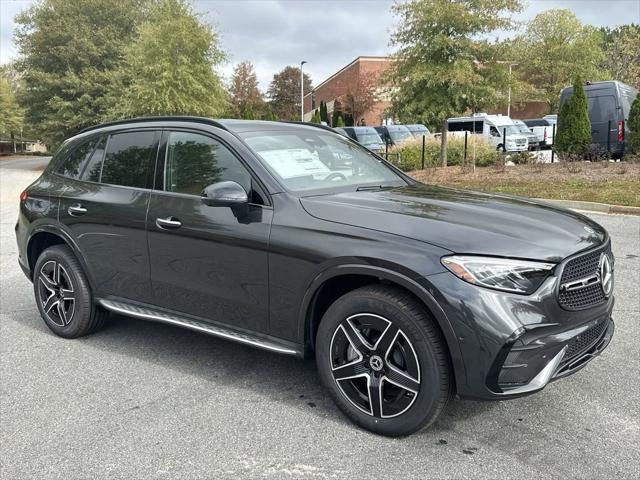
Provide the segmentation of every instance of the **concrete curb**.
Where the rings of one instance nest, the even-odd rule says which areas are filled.
[[[546,199],[540,199],[546,202],[555,205],[566,208],[578,210],[582,210],[607,214],[618,214],[635,215],[640,216],[640,207],[615,205],[593,202],[568,200]]]

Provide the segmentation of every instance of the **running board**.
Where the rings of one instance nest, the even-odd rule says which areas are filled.
[[[100,299],[98,303],[107,310],[120,314],[141,319],[174,325],[230,340],[277,353],[291,355],[302,356],[302,352],[285,345],[280,344],[272,340],[258,338],[242,333],[207,323],[201,322],[177,315],[143,306],[123,302],[114,300]]]

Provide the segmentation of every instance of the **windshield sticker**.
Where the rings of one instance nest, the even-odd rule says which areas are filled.
[[[298,149],[287,149],[262,151],[258,153],[278,175],[285,179],[306,176],[318,176],[324,178],[332,171],[319,159],[318,154],[307,149],[300,148]]]

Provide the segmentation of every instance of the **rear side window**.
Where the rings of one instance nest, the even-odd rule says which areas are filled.
[[[86,140],[74,148],[69,151],[59,168],[57,169],[57,173],[69,178],[77,179],[80,178],[81,173],[84,168],[87,161],[91,156],[100,138],[95,136],[94,138]]]
[[[141,132],[128,132],[111,135],[108,141],[100,178],[101,183],[131,187],[147,188],[153,169],[155,131],[143,131]]]

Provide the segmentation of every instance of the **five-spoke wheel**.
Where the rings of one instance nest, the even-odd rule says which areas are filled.
[[[386,318],[372,313],[360,313],[346,318],[335,330],[331,343],[331,371],[338,387],[348,400],[357,408],[370,415],[380,418],[390,418],[401,414],[411,407],[420,391],[420,364],[414,348],[404,332]]]
[[[44,250],[36,260],[33,272],[33,284],[38,308],[45,323],[55,334],[68,338],[75,338],[92,332],[104,324],[108,313],[94,303],[88,281],[81,265],[71,249],[66,245],[54,245]]]
[[[316,336],[316,358],[320,378],[339,408],[356,423],[374,432],[394,436],[409,434],[435,421],[453,393],[449,375],[449,362],[445,344],[441,334],[428,312],[417,299],[399,288],[382,285],[361,287],[344,295],[330,306],[323,317]]]
[[[40,300],[43,310],[51,322],[62,327],[67,325],[73,317],[75,306],[74,288],[68,273],[62,265],[54,260],[49,260],[42,265],[38,273],[37,280],[37,286],[40,290]]]

